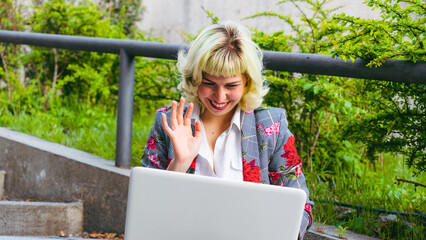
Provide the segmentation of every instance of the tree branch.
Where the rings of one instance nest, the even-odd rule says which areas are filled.
[[[54,58],[54,74],[52,84],[52,89],[55,89],[58,76],[58,56],[57,49],[55,48],[53,48]]]
[[[327,120],[329,116],[330,112],[327,111],[326,118],[325,116],[324,120],[321,125],[319,123],[317,119],[316,121],[317,131],[314,138],[314,141],[311,148],[311,155],[315,154],[314,153],[314,150],[318,139],[320,134],[321,126],[324,125]]]
[[[424,10],[425,11],[426,11],[426,7],[418,4],[415,2],[411,0],[400,0],[401,2],[412,3],[412,4],[417,6]]]
[[[401,182],[403,182],[410,183],[415,185],[415,187],[420,186],[426,188],[426,185],[423,185],[423,184],[408,180],[402,179],[397,178],[396,181]]]
[[[317,42],[317,39],[316,41],[315,36],[314,29],[311,22],[312,19],[309,19],[307,16],[296,3],[292,0],[290,0],[293,4],[299,11],[304,17],[306,20],[308,24],[310,29],[311,29],[312,40],[315,42]],[[316,44],[313,44],[313,48],[314,48],[312,53],[315,53],[316,49]]]

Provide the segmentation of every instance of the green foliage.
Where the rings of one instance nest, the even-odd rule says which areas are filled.
[[[313,210],[314,216],[314,221],[325,221],[331,225],[338,225],[344,223],[350,230],[370,236],[374,236],[387,239],[422,239],[424,229],[424,220],[420,217],[407,217],[397,214],[398,221],[393,222],[381,221],[381,217],[390,214],[381,214],[377,212],[368,210],[370,208],[402,211],[410,213],[419,212],[423,213],[426,212],[426,192],[410,184],[394,184],[395,180],[395,176],[417,182],[425,182],[426,176],[412,176],[411,171],[400,158],[396,159],[392,154],[384,154],[380,159],[380,164],[376,165],[368,164],[363,164],[360,170],[362,174],[358,177],[349,177],[352,176],[357,176],[356,170],[352,168],[346,169],[341,169],[334,173],[336,176],[336,180],[326,182],[318,179],[314,173],[307,173],[308,182],[311,196],[315,199],[315,206]],[[362,211],[349,208],[336,206],[328,202],[321,201],[319,200],[335,201],[364,206],[368,208]]]
[[[141,5],[141,0],[104,0],[99,3],[100,10],[107,13],[108,18],[111,18],[112,24],[115,25],[122,25],[124,34],[127,36],[133,37],[137,30],[136,23],[141,20],[144,9]]]
[[[117,122],[116,109],[103,105],[99,105],[95,106],[79,102],[76,98],[70,97],[64,98],[54,95],[53,100],[56,108],[43,111],[33,108],[27,108],[31,105],[23,105],[11,104],[1,100],[7,97],[5,92],[0,92],[0,126],[5,126],[9,128],[54,142],[91,153],[106,159],[114,160],[115,156],[116,126]],[[132,164],[137,165],[143,153],[144,145],[154,120],[154,112],[143,112],[137,111],[134,115],[133,125],[132,148]]]
[[[81,52],[56,49],[50,49],[35,47],[31,53],[26,56],[27,77],[38,80],[38,86],[42,95],[50,97],[53,94],[60,92],[65,96],[73,95],[92,103],[105,102],[111,97],[111,93],[117,93],[117,80],[119,63],[117,55],[86,52]],[[63,0],[55,0],[50,2],[46,2],[42,5],[34,9],[34,14],[30,20],[30,25],[33,31],[37,32],[68,35],[75,35],[96,37],[119,38],[125,37],[121,29],[117,26],[111,25],[109,19],[106,19],[103,13],[98,11],[95,5],[91,4],[77,6],[67,3]],[[44,99],[45,108],[49,107],[48,99]]]
[[[342,125],[363,113],[362,104],[358,97],[359,81],[338,77],[324,76],[283,72],[267,71],[266,77],[269,82],[270,90],[264,101],[266,105],[285,108],[287,113],[290,129],[295,136],[299,154],[304,161],[305,171],[317,172],[321,179],[328,179],[333,178],[333,174],[339,167],[344,168],[353,163],[358,164],[360,159],[359,146],[352,144],[342,144],[340,135]],[[290,27],[291,32],[279,31],[272,34],[267,34],[254,28],[254,39],[262,49],[276,51],[299,51],[305,53],[324,53],[331,49],[325,47],[327,42],[340,36],[343,28],[327,18],[336,9],[325,9],[326,1],[281,1],[277,4],[284,4],[295,6],[300,15],[300,19],[296,19],[292,16],[287,16],[271,11],[261,12],[247,18],[253,18],[263,16],[277,18]]]
[[[22,64],[20,59],[22,51],[20,47],[10,44],[0,43],[0,84],[4,81],[7,87],[8,97],[7,95],[8,102],[15,98],[15,91],[19,91],[22,90],[22,86],[20,82],[19,75],[19,69]],[[4,30],[19,31],[23,31],[25,27],[25,21],[24,17],[20,14],[21,6],[17,6],[15,1],[11,0],[5,0],[0,2],[0,29]]]
[[[369,95],[373,107],[370,111],[375,114],[369,114],[362,118],[348,124],[345,129],[345,133],[346,138],[356,139],[363,142],[367,147],[366,155],[369,160],[377,160],[378,153],[383,152],[402,153],[406,158],[407,166],[414,167],[416,175],[424,172],[426,168],[426,128],[426,85],[403,84],[399,83],[373,81],[366,84],[364,88],[373,93]]]
[[[339,238],[345,239],[343,238],[345,238],[344,236],[349,234],[346,233],[346,229],[349,227],[344,227],[341,225],[339,225],[338,228],[334,229],[339,232],[338,233]]]
[[[212,24],[216,24],[219,23],[219,18],[212,13],[212,12],[208,10],[203,7],[202,8],[205,12],[210,19],[211,17],[211,22]]]
[[[365,83],[361,91],[367,93],[363,95],[371,104],[368,114],[346,126],[345,137],[361,141],[367,145],[366,157],[373,161],[377,159],[377,153],[384,152],[400,153],[405,155],[408,166],[416,169],[415,174],[420,174],[426,170],[426,84],[410,84],[376,81],[370,81]],[[366,4],[374,9],[381,9],[380,20],[354,18],[343,13],[334,16],[338,23],[346,27],[346,35],[333,41],[333,55],[346,59],[347,58],[354,59],[358,57],[369,60],[368,67],[379,67],[388,59],[402,59],[414,62],[426,60],[426,2],[419,0],[395,0],[391,1],[373,0],[368,0]]]
[[[105,54],[33,47],[31,51],[22,51],[16,46],[17,54],[9,49],[2,49],[2,56],[8,68],[2,68],[0,79],[7,83],[7,88],[0,88],[1,97],[2,125],[7,126],[53,141],[91,152],[106,158],[114,159],[114,152],[117,96],[118,86],[119,56],[114,54]],[[33,15],[28,17],[28,26],[34,31],[47,33],[109,38],[127,38],[122,23],[113,24],[107,13],[98,9],[103,9],[89,2],[84,2],[79,5],[72,4],[64,0],[54,0],[52,1],[40,1],[34,9]],[[176,89],[178,80],[174,68],[174,62],[167,60],[154,60],[138,57],[136,59],[134,116],[135,120],[132,162],[136,163],[141,156],[149,129],[152,124],[152,116],[147,117],[145,113],[153,113],[155,109],[178,97]],[[132,30],[131,37],[136,40],[149,41],[160,41],[156,38],[147,39],[141,31]],[[17,74],[5,79],[5,69]],[[20,16],[18,9],[15,14],[8,14],[8,18]],[[19,64],[23,60],[23,71],[19,72]],[[25,123],[32,118],[37,120]],[[6,89],[8,94],[3,94]]]
[[[115,108],[117,102],[119,63],[119,56],[114,54],[103,54],[91,52],[81,52],[65,50],[39,48],[35,47],[32,52],[26,57],[27,77],[37,80],[38,87],[43,97],[45,108],[52,107],[49,101],[52,95],[58,94],[75,97],[91,104],[104,104]],[[107,17],[107,13],[100,11],[98,7],[91,3],[76,6],[61,0],[55,0],[43,4],[35,9],[34,14],[31,18],[31,27],[35,31],[58,34],[110,38],[126,38],[126,30],[123,22],[116,25]],[[173,62],[164,60],[150,60],[143,58],[136,58],[135,91],[136,109],[152,110],[162,104],[165,99],[175,99],[178,95],[176,91],[177,79],[173,69]],[[134,31],[130,34],[134,40],[150,41],[159,39],[155,38],[147,39],[140,31]],[[162,88],[160,84],[164,84]]]
[[[338,23],[348,28],[348,35],[333,42],[334,48],[332,52],[333,55],[348,59],[363,58],[371,61],[367,66],[381,66],[387,59],[400,59],[409,60],[414,62],[421,61],[426,61],[426,3],[421,0],[394,0],[390,1],[376,0],[369,0],[365,3],[373,9],[380,9],[381,12],[380,19],[364,19],[348,16],[344,13],[334,16]]]
[[[135,72],[135,102],[142,104],[135,107],[152,112],[161,107],[171,102],[171,100],[179,99],[179,91],[176,89],[180,81],[176,72],[175,74],[175,61],[160,59],[149,61],[141,61],[137,62]]]

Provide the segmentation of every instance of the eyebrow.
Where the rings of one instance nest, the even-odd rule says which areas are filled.
[[[241,80],[239,81],[237,81],[226,83],[226,85],[229,85],[242,83],[244,82]],[[205,77],[202,78],[202,79],[210,82],[215,83],[215,82]]]

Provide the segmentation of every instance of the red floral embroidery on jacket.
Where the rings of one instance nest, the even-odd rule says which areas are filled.
[[[305,204],[304,210],[308,212],[309,214],[309,225],[313,224],[312,223],[312,212],[311,205],[309,204]]]
[[[304,209],[310,214],[312,214],[311,205],[309,204],[305,204],[305,205]]]
[[[253,165],[255,164],[255,160],[252,160],[249,164],[243,157],[243,177],[244,181],[261,183],[260,182],[260,168],[261,167]]]
[[[153,164],[152,165],[158,168],[159,166],[159,162],[157,162],[157,154],[153,154],[155,155],[148,155],[148,157],[149,161]]]
[[[283,144],[285,153],[280,156],[286,158],[286,165],[284,166],[292,168],[296,166],[297,166],[295,170],[296,176],[297,176],[301,175],[302,169],[302,161],[298,156],[297,151],[294,145],[295,141],[295,140],[294,136],[290,136],[286,144],[284,146]]]
[[[147,149],[151,149],[154,150],[156,148],[155,143],[154,137],[152,135],[149,140],[147,142]]]
[[[165,107],[158,109],[157,112],[165,112],[169,110],[169,107]]]
[[[269,175],[272,181],[276,182],[277,181],[280,179],[281,173],[277,172],[269,172]]]
[[[190,168],[191,168],[195,169],[196,167],[196,157],[195,157],[192,162],[190,166]]]
[[[265,127],[264,130],[266,136],[272,136],[273,133],[279,134],[280,128],[280,121],[277,121],[279,122],[275,122],[271,127]],[[259,123],[258,126],[256,127],[259,127]]]
[[[195,174],[193,173],[195,173],[196,163],[196,158],[198,157],[195,157],[192,162],[189,168],[188,167],[187,173]]]

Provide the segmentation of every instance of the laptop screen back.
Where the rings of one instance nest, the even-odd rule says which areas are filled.
[[[232,181],[221,179],[140,167],[134,167],[131,172],[126,220],[125,239],[130,240],[142,239],[151,240],[187,240],[191,239],[202,240],[230,240],[241,239],[248,240],[271,239],[297,239],[305,202],[306,196],[304,190],[254,183]]]

